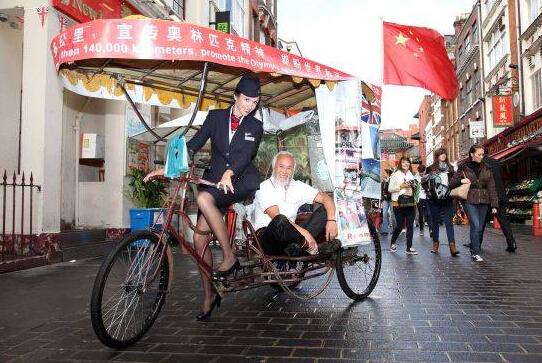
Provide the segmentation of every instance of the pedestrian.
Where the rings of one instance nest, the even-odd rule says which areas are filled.
[[[462,165],[452,179],[449,187],[454,188],[464,184],[470,184],[470,188],[468,194],[467,199],[464,204],[465,211],[469,219],[470,231],[470,250],[473,262],[482,262],[483,258],[480,255],[480,250],[483,228],[490,207],[493,214],[497,213],[498,203],[498,198],[495,186],[495,181],[491,170],[483,160],[484,156],[484,150],[481,145],[475,144],[469,149],[469,160]]]
[[[413,231],[413,225],[415,217],[415,201],[414,197],[418,186],[413,174],[410,159],[406,157],[402,157],[399,162],[399,169],[393,173],[390,178],[389,191],[391,195],[393,210],[395,217],[395,225],[392,236],[390,250],[392,252],[396,252],[396,241],[402,230],[406,226],[406,253],[412,255],[418,254],[416,250],[412,247]]]
[[[446,232],[450,253],[454,257],[460,254],[456,246],[454,228],[453,224],[454,210],[453,200],[450,196],[450,181],[454,174],[454,168],[449,162],[447,152],[444,148],[440,148],[435,151],[433,164],[427,168],[427,172],[422,181],[427,190],[428,198],[428,205],[431,217],[432,225],[431,229],[432,235],[432,248],[431,252],[435,254],[438,253],[440,244],[439,235],[440,225],[445,224]]]
[[[393,228],[392,218],[391,194],[388,189],[390,177],[392,173],[390,169],[386,169],[381,186],[382,210],[382,225],[380,231],[381,234],[386,235],[389,233],[390,227]]]
[[[506,251],[512,253],[516,251],[517,247],[515,239],[511,228],[510,221],[505,212],[504,205],[508,200],[505,189],[502,168],[502,166],[500,162],[485,154],[483,161],[490,169],[493,175],[499,203],[499,207],[497,209],[496,217],[506,238],[507,246]],[[483,240],[483,236],[487,222],[487,218],[482,231],[482,242]]]
[[[429,229],[430,235],[432,238],[431,225],[430,220],[431,216],[429,212],[426,191],[420,187],[419,190],[417,205],[418,217],[418,221],[420,233],[422,237],[424,234],[424,229],[426,222]],[[415,173],[415,178],[420,186],[422,182],[422,178],[426,173],[426,166],[422,164],[418,167],[417,173]]]

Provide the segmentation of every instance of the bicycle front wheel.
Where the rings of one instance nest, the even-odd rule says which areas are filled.
[[[342,248],[337,252],[336,261],[336,265],[337,277],[342,290],[347,296],[356,301],[362,300],[368,297],[375,287],[378,281],[381,268],[382,258],[380,242],[375,229],[369,221],[369,227],[372,239],[371,243],[352,247]]]
[[[94,330],[99,340],[107,346],[117,349],[126,347],[136,342],[145,334],[155,321],[165,301],[167,292],[170,273],[170,268],[166,243],[160,243],[157,235],[148,231],[140,231],[126,236],[105,260],[100,268],[94,284],[91,300],[91,319]]]

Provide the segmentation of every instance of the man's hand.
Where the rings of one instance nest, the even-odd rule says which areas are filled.
[[[146,175],[143,180],[145,183],[157,177],[162,176],[164,175],[165,171],[164,169],[159,169],[155,170]]]
[[[333,239],[337,236],[338,232],[337,226],[337,222],[333,220],[328,220],[326,223],[325,231],[326,235],[326,240],[329,241]]]
[[[307,242],[308,243],[308,247],[307,251],[312,254],[311,251],[317,251],[318,247],[317,246],[317,242],[307,230],[301,227],[298,228],[299,231],[303,236]]]
[[[231,178],[233,174],[234,173],[230,170],[226,170],[223,174],[221,179],[218,183],[216,187],[220,189],[223,188],[224,192],[224,194],[227,194],[229,190],[232,193],[234,193],[234,189]]]

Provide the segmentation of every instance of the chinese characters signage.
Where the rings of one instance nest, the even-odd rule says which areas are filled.
[[[512,96],[493,96],[493,113],[494,127],[507,127],[513,125],[512,104]]]
[[[105,59],[109,58],[183,61],[184,60],[207,61],[228,66],[240,67],[257,72],[277,73],[312,79],[327,80],[346,80],[354,77],[337,70],[295,55],[230,34],[225,34],[211,29],[190,24],[152,19],[113,19],[109,20],[98,20],[70,27],[52,40],[51,49],[56,68],[62,64],[89,59]]]

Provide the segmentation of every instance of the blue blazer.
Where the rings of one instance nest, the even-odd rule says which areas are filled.
[[[230,108],[226,109],[216,110],[210,110],[202,126],[187,144],[187,148],[196,153],[210,138],[212,147],[210,164],[202,178],[217,183],[228,168],[233,171],[232,183],[236,189],[250,189],[255,190],[259,189],[260,176],[252,161],[255,157],[263,134],[263,124],[251,115],[244,117],[232,139],[229,143],[229,126]]]

